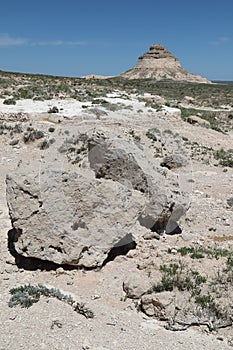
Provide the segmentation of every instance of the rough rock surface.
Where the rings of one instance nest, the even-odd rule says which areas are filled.
[[[129,79],[143,79],[150,78],[158,80],[169,79],[167,80],[186,81],[200,83],[211,83],[206,79],[200,76],[190,73],[182,68],[178,60],[165,48],[159,44],[155,44],[150,47],[148,52],[139,57],[138,61],[135,67],[127,71],[120,74],[120,76]]]
[[[132,143],[126,142],[121,139],[117,139],[106,140],[103,135],[98,134],[89,141],[89,153],[88,155],[91,168],[94,170],[97,178],[104,178],[119,182],[144,194],[145,200],[145,206],[138,220],[143,226],[159,233],[165,231],[170,234],[177,227],[174,224],[185,212],[188,208],[188,198],[187,193],[177,191],[177,179],[172,176],[170,180],[166,172],[160,167],[158,162]],[[173,222],[171,225],[170,218]]]
[[[127,238],[132,236],[137,239],[139,223],[147,229],[159,233],[181,233],[177,223],[188,208],[188,193],[179,190],[176,174],[160,166],[158,161],[148,155],[134,143],[113,136],[109,138],[99,131],[90,138],[88,157],[90,166],[71,172],[58,170],[54,165],[45,162],[43,171],[33,173],[24,168],[18,168],[16,172],[7,176],[7,198],[12,225],[15,230],[15,249],[21,255],[51,261],[55,263],[89,267],[101,266],[104,262],[112,248],[130,243]]]
[[[59,264],[68,264],[78,266],[93,267],[102,265],[109,251],[122,239],[131,232],[132,228],[144,206],[143,196],[138,192],[128,188],[119,183],[114,183],[110,180],[104,181],[89,177],[89,173],[56,173],[43,178],[35,174],[12,174],[7,176],[7,198],[11,220],[16,232],[16,249],[20,255],[52,261]]]
[[[161,292],[159,296],[155,293],[147,294],[142,296],[141,301],[141,307],[143,311],[147,315],[151,317],[153,316],[154,317],[160,320],[168,320],[170,316],[171,317],[172,313],[169,307],[175,298],[175,294],[168,291],[165,292]],[[172,310],[174,314],[174,306]]]
[[[147,293],[151,288],[152,290],[152,285],[151,281],[145,274],[141,273],[139,271],[137,272],[131,272],[124,281],[123,286],[123,288],[128,298],[136,299],[142,297],[142,295]]]

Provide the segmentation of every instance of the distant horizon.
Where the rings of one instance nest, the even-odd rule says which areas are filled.
[[[0,74],[1,72],[6,73],[18,74],[33,75],[38,75],[54,77],[62,78],[81,79],[85,79],[85,77],[90,76],[100,76],[108,78],[115,78],[119,76],[119,74],[110,76],[99,74],[87,74],[83,76],[79,76],[61,75],[54,74],[40,73],[23,72],[13,71],[9,71],[1,69],[0,70]],[[208,79],[213,82],[224,83],[233,84],[233,80],[214,79]],[[203,78],[205,78],[204,76]],[[141,79],[143,79],[142,77]],[[145,79],[147,79],[146,77]],[[156,80],[155,78],[154,80]]]
[[[135,66],[138,57],[147,51],[152,44],[159,43],[166,48],[179,60],[182,67],[189,72],[211,80],[233,81],[233,29],[232,22],[233,4],[232,0],[223,0],[219,3],[214,3],[210,0],[198,0],[189,4],[184,0],[168,3],[161,0],[146,0],[142,3],[137,0],[120,1],[109,4],[107,0],[80,2],[76,0],[60,1],[55,0],[35,2],[27,0],[18,1],[12,0],[8,2],[4,2],[1,6],[0,39],[0,67],[3,71],[69,77],[78,77],[89,75],[115,76]]]
[[[84,76],[75,76],[59,75],[55,74],[39,73],[24,72],[18,71],[12,71],[4,70],[0,69],[0,74],[1,72],[6,73],[18,74],[27,75],[38,75],[55,77],[68,78],[74,79],[77,78],[84,78],[87,76],[102,76],[108,78],[112,78],[120,76],[118,75],[120,74],[116,75],[108,76],[100,74],[91,73]],[[232,83],[233,85],[233,80],[214,79],[208,79],[212,82],[227,83]],[[147,79],[146,77],[145,79]],[[156,80],[155,78],[154,80]]]

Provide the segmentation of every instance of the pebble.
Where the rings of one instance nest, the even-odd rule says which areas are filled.
[[[146,240],[156,239],[158,240],[160,239],[160,235],[156,232],[149,232],[147,233],[142,237]]]
[[[192,240],[192,237],[190,233],[187,233],[183,232],[181,236],[184,241],[188,241]]]
[[[139,253],[138,252],[138,251],[134,249],[135,250],[131,250],[127,253],[127,257],[129,258],[133,258],[137,257]]]
[[[61,267],[60,267],[56,269],[56,275],[60,275],[65,273],[64,269]]]
[[[17,317],[17,315],[15,314],[11,316],[10,315],[9,320],[15,320]]]
[[[85,339],[82,345],[82,349],[85,350],[91,349],[91,345],[89,341],[90,340]]]

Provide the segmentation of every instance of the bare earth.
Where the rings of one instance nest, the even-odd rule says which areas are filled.
[[[99,270],[76,270],[66,271],[61,266],[58,270],[44,271],[38,270],[32,271],[18,267],[13,256],[7,250],[7,232],[11,227],[5,195],[5,175],[16,168],[21,159],[29,161],[39,159],[43,151],[38,148],[38,141],[27,145],[21,141],[15,145],[9,145],[11,139],[7,133],[0,136],[1,161],[0,182],[0,242],[1,246],[0,267],[0,313],[1,317],[0,338],[0,350],[62,349],[79,350],[135,350],[176,349],[223,350],[232,349],[233,341],[233,327],[211,332],[204,326],[191,327],[184,331],[177,332],[164,329],[165,322],[154,319],[137,310],[133,300],[126,299],[122,286],[124,279],[141,264],[147,264],[150,260],[153,251],[155,259],[162,259],[168,248],[174,249],[174,255],[179,247],[192,244],[232,249],[233,243],[232,225],[233,219],[232,207],[227,206],[227,199],[233,196],[233,168],[228,167],[226,172],[211,156],[209,163],[204,160],[192,159],[190,191],[190,208],[180,222],[182,234],[170,236],[165,234],[158,240],[153,240],[149,251],[148,244],[141,242],[135,250],[131,251],[125,256],[120,256]],[[116,111],[107,111],[108,115],[97,117],[82,108],[83,103],[70,99],[44,101],[20,100],[13,106],[5,106],[0,99],[0,113],[3,120],[13,113],[26,113],[29,120],[22,123],[25,128],[31,123],[35,128],[47,131],[49,127],[63,128],[63,131],[72,124],[84,131],[88,131],[94,125],[99,128],[109,128],[122,135],[133,129],[136,135],[140,135],[142,144],[151,142],[145,136],[145,131],[150,128],[168,129],[184,138],[215,150],[222,148],[227,149],[232,148],[233,142],[232,130],[225,134],[197,125],[192,125],[182,120],[175,109],[167,108],[158,112],[147,107],[133,95],[123,99],[116,94],[107,98],[112,103],[123,103],[133,108]],[[51,287],[60,288],[65,294],[71,294],[75,300],[82,300],[95,314],[94,319],[88,319],[72,310],[70,306],[55,299],[42,297],[40,301],[27,309],[18,307],[14,308],[8,307],[9,289],[26,284],[35,285],[39,283]],[[64,108],[55,114],[47,114],[48,109],[53,107]],[[213,268],[211,259],[208,268]],[[165,261],[173,258],[167,257]],[[202,264],[198,260],[196,264]]]

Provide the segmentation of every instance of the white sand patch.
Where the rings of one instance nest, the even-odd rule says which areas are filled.
[[[67,99],[63,100],[59,99],[55,99],[43,101],[35,101],[28,99],[20,100],[16,101],[16,105],[7,105],[3,104],[4,99],[0,99],[0,113],[27,113],[31,114],[42,113],[47,113],[52,107],[57,107],[59,111],[58,114],[67,117],[71,117],[77,115],[83,111],[82,105],[91,106],[91,102],[82,102],[72,99]]]

